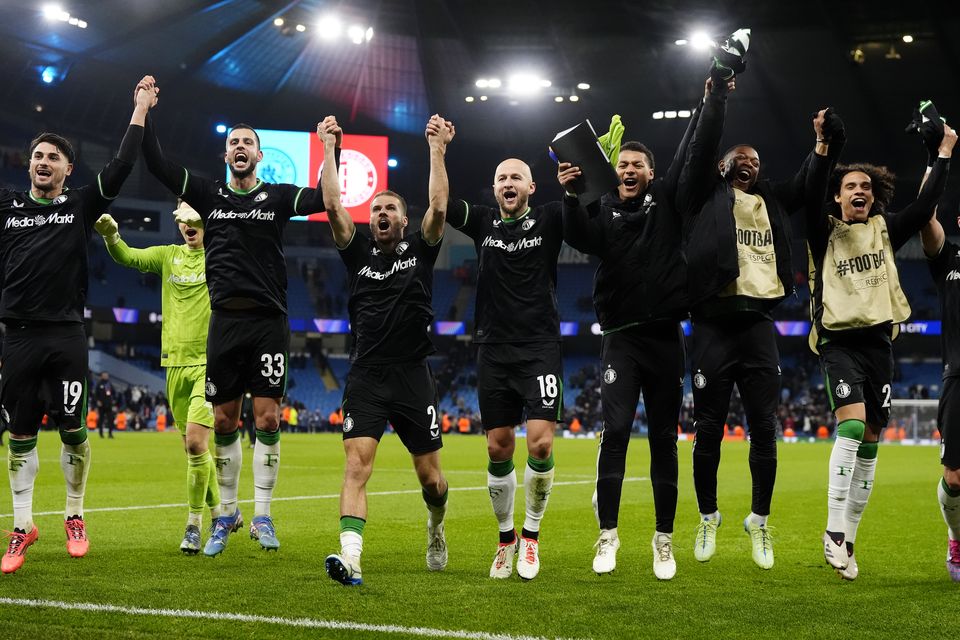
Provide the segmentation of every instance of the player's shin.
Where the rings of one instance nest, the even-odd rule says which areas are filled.
[[[205,498],[207,506],[209,507],[211,519],[215,519],[221,515],[220,501],[221,502],[219,486],[217,476],[217,465],[212,455],[208,453],[207,469],[208,479],[206,484],[207,490]]]
[[[949,540],[960,540],[960,489],[954,489],[949,486],[943,477],[938,483],[937,492],[938,500],[945,523],[947,524]]]
[[[229,434],[215,434],[215,460],[221,496],[221,516],[229,517],[237,512],[237,499],[239,479],[242,463],[242,449],[239,439],[239,429]]]
[[[353,516],[341,516],[339,528],[340,532],[341,554],[352,559],[354,558],[359,559],[363,548],[363,534],[366,522],[365,519]]]
[[[62,444],[60,461],[66,485],[66,494],[65,517],[83,516],[83,507],[85,491],[91,460],[91,452],[86,428],[82,427],[75,431],[60,431]]]
[[[255,507],[254,516],[271,516],[270,508],[274,489],[277,481],[280,459],[279,431],[265,431],[258,429],[256,433],[257,440],[254,449],[253,466]]]
[[[32,509],[34,484],[39,468],[39,461],[36,448],[37,438],[33,437],[28,439],[10,439],[7,458],[11,491],[13,495],[14,528],[29,533],[33,528]]]
[[[508,536],[508,540],[501,540],[501,542],[510,542],[514,537],[514,525],[513,520],[515,495],[517,487],[517,478],[512,458],[504,461],[496,461],[490,460],[488,464],[488,489],[494,514],[498,522],[501,538]]]
[[[877,460],[878,444],[874,442],[864,442],[859,446],[848,495],[845,511],[845,540],[850,546],[854,545],[859,524],[873,488]]]
[[[554,480],[554,458],[552,452],[546,459],[542,460],[529,456],[525,470],[524,477],[526,512],[522,535],[536,539],[542,518],[546,509]]]
[[[439,497],[430,495],[425,489],[422,492],[422,496],[428,511],[428,526],[432,528],[437,526],[442,523],[446,514],[449,488],[445,488],[443,494]]]
[[[201,527],[202,513],[209,487],[210,477],[210,466],[213,460],[208,450],[200,454],[188,454],[187,478],[188,484],[188,499],[189,509],[188,524]]]
[[[835,533],[842,533],[845,529],[845,515],[846,505],[856,462],[857,454],[865,429],[864,421],[853,419],[849,419],[838,423],[836,439],[830,457],[828,483],[828,512],[827,531]]]

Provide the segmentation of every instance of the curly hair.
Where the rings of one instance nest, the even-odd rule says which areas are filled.
[[[827,204],[832,215],[840,216],[841,212],[840,204],[835,201],[833,197],[840,193],[843,177],[852,172],[860,172],[865,174],[870,178],[874,200],[870,215],[884,213],[892,201],[895,187],[895,175],[886,167],[863,163],[845,165],[838,165],[831,174],[828,183]]]

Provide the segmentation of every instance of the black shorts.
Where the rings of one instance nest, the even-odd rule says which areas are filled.
[[[560,342],[540,342],[520,345],[507,343],[481,344],[478,350],[478,401],[484,430],[506,426],[513,427],[532,419],[561,422],[563,418],[563,372],[561,346]]]
[[[87,387],[88,357],[87,338],[82,323],[33,326],[11,320],[7,325],[7,332],[4,339],[2,363],[0,367],[0,418],[13,435],[34,436],[38,433],[43,415],[47,413],[52,423],[61,430],[76,430],[85,424],[87,405]]]
[[[860,335],[852,339],[834,339],[819,346],[821,366],[824,373],[826,390],[833,411],[840,407],[861,403],[865,404],[867,425],[879,429],[886,428],[890,418],[893,369],[894,365],[891,340],[883,334]]]
[[[425,360],[398,363],[370,365],[366,364],[354,364],[348,374],[343,397],[343,438],[370,437],[380,440],[388,420],[409,452],[415,455],[439,450],[442,446],[437,393],[432,371]]]
[[[266,314],[253,311],[234,311],[214,310],[211,314],[207,342],[207,356],[205,398],[216,405],[235,400],[248,391],[255,397],[282,398],[285,394],[290,336],[287,316],[283,314]]]
[[[943,379],[942,389],[939,401],[937,422],[941,437],[941,465],[951,469],[960,469],[960,415],[960,380],[956,376]]]

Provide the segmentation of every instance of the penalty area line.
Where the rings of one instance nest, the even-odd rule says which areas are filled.
[[[452,638],[468,640],[549,640],[541,636],[532,636],[407,626],[309,618],[294,618],[212,611],[202,611],[183,609],[167,609],[123,606],[108,604],[0,597],[0,605],[5,605],[34,608],[49,608],[62,610],[144,616],[268,624],[288,627],[399,634],[436,638]]]
[[[162,504],[86,508],[84,513],[103,512],[115,512],[188,507],[187,503],[166,503]],[[332,494],[274,497],[271,502],[299,501],[339,499],[340,493]],[[367,496],[421,495],[422,489],[416,489],[367,492]],[[594,484],[596,480],[579,480],[577,481],[562,481],[554,482],[554,486],[566,486]],[[488,486],[476,486],[474,487],[450,487],[450,491],[454,492],[463,491],[488,491]],[[64,515],[62,510],[52,511],[34,512],[32,516],[43,516]],[[624,482],[631,482],[646,481],[648,477],[630,477],[624,478]],[[253,499],[238,500],[238,503],[249,504],[254,503]],[[0,514],[0,518],[14,517],[12,513]],[[518,488],[524,485],[518,484]]]

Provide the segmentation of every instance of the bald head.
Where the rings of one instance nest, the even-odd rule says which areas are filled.
[[[495,183],[499,176],[506,174],[516,173],[525,177],[528,181],[532,182],[532,173],[528,164],[521,160],[516,158],[508,158],[501,162],[498,166],[495,173]]]
[[[530,167],[524,161],[514,158],[504,160],[498,166],[495,173],[493,188],[495,197],[500,207],[502,217],[515,217],[524,213],[528,207],[529,196],[534,193],[536,187],[533,181]]]

